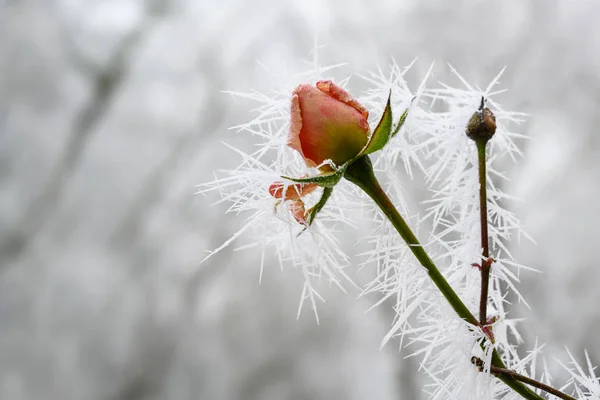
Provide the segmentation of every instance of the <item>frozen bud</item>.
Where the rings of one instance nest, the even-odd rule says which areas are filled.
[[[362,105],[343,89],[330,81],[319,81],[315,86],[304,84],[300,85],[294,90],[291,103],[291,117],[288,144],[301,154],[308,166],[313,167],[322,164],[325,160],[330,160],[336,165],[341,165],[357,156],[365,146],[370,134],[370,128],[367,121],[368,112]]]
[[[482,140],[487,141],[492,138],[496,130],[496,119],[489,107],[475,112],[469,121],[466,131],[467,136],[473,140],[476,141]]]

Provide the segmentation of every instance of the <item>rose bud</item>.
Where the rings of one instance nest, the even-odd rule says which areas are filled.
[[[469,121],[466,129],[466,133],[469,138],[475,141],[482,140],[485,142],[492,138],[496,131],[496,118],[492,111],[488,108],[484,108],[486,98],[482,97],[480,106],[478,111],[473,114]]]
[[[331,160],[338,167],[358,155],[365,146],[370,134],[370,128],[367,121],[368,111],[346,91],[330,81],[318,81],[316,87],[306,84],[298,85],[293,93],[291,104],[291,120],[288,140],[288,144],[300,153],[308,166],[313,167],[318,166],[327,160]],[[321,170],[330,170],[330,166],[324,165]]]

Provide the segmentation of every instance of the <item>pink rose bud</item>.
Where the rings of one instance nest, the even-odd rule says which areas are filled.
[[[367,121],[368,111],[346,91],[330,81],[318,81],[316,87],[306,84],[298,85],[293,93],[291,104],[291,120],[289,133],[288,144],[301,154],[308,166],[314,167],[329,159],[339,166],[358,155],[365,146],[370,134],[370,128]]]

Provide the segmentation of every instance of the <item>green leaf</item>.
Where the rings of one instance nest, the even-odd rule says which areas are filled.
[[[393,137],[398,133],[400,129],[403,125],[408,115],[408,113],[409,109],[407,108],[401,116],[391,136],[392,137]]]
[[[325,173],[311,177],[301,178],[295,178],[286,176],[282,176],[282,178],[295,182],[300,183],[314,183],[322,187],[326,188],[330,188],[336,185],[342,178],[345,172],[349,162],[347,162],[336,170],[332,172]]]
[[[399,131],[405,122],[406,118],[407,118],[410,107],[417,97],[415,95],[411,100],[408,107],[407,108],[401,116],[391,136],[394,137]]]
[[[322,195],[320,199],[315,206],[314,206],[309,210],[308,215],[307,221],[308,225],[311,225],[315,218],[318,212],[320,212],[323,208],[331,195],[333,191],[333,187],[326,187],[323,191]]]
[[[373,132],[366,145],[359,154],[359,156],[370,154],[383,148],[387,144],[391,137],[392,126],[393,122],[392,123],[391,98],[391,90],[390,92],[385,109],[381,118],[377,126]]]

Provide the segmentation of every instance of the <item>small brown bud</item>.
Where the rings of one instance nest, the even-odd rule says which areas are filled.
[[[467,136],[474,141],[482,140],[487,141],[492,138],[496,130],[496,119],[490,108],[484,108],[475,112],[469,121],[466,131]]]

